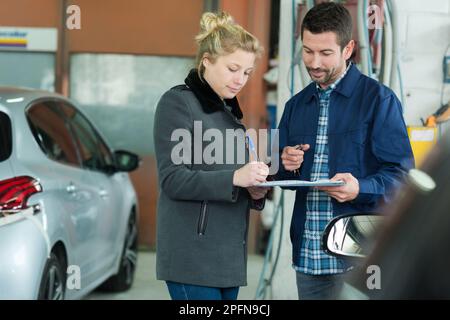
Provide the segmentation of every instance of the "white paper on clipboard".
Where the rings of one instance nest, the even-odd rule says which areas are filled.
[[[281,180],[277,181],[270,181],[259,184],[255,186],[262,187],[273,187],[277,186],[282,187],[335,187],[345,185],[345,182],[341,180],[334,181],[330,180],[305,181],[303,181],[305,180]]]

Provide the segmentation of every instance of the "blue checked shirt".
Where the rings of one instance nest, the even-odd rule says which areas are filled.
[[[333,210],[331,200],[327,193],[316,189],[310,189],[307,194],[306,207],[306,218],[305,227],[303,235],[300,256],[300,266],[294,266],[295,270],[306,274],[317,275],[321,275],[342,273],[346,271],[346,266],[343,260],[327,254],[321,249],[321,238],[327,224],[333,217]],[[346,70],[342,76],[325,90],[316,84],[320,100],[320,106],[317,135],[316,140],[316,146],[311,174],[311,181],[325,179],[329,179],[328,152],[328,113],[331,93],[337,85],[345,76],[351,65],[350,63]]]

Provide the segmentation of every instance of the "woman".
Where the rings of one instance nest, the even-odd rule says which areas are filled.
[[[255,60],[262,50],[256,38],[235,23],[228,14],[204,13],[201,20],[201,32],[196,38],[199,47],[197,59],[198,69],[191,70],[185,81],[186,85],[174,87],[164,94],[159,102],[155,117],[154,137],[160,187],[157,222],[157,278],[166,281],[172,299],[237,299],[239,287],[246,284],[247,246],[246,242],[250,208],[262,209],[266,189],[252,186],[265,181],[270,170],[263,162],[238,163],[234,158],[240,152],[234,147],[225,146],[225,138],[211,156],[221,156],[218,161],[209,161],[204,135],[208,132],[219,132],[224,139],[231,128],[239,139],[245,130],[241,122],[242,115],[236,96],[246,83],[254,67]],[[247,149],[245,153],[248,161],[249,154]]]

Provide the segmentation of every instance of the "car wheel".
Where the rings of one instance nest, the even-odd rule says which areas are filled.
[[[104,291],[117,292],[128,290],[133,285],[135,271],[137,263],[138,232],[138,228],[137,223],[136,216],[133,212],[129,219],[123,248],[119,270],[117,274],[109,278],[99,289]]]
[[[65,274],[63,270],[62,266],[57,257],[54,253],[51,253],[50,257],[47,261],[44,270],[41,280],[38,296],[38,300],[64,300],[65,292]]]

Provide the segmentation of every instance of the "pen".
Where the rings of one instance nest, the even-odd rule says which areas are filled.
[[[254,153],[256,161],[259,162],[259,158],[255,148],[255,146],[250,136],[247,134],[248,143],[251,151]]]

